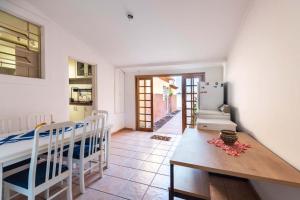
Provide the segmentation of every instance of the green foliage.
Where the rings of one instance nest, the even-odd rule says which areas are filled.
[[[168,92],[169,94],[169,96],[171,96],[173,95],[172,89],[170,87]]]

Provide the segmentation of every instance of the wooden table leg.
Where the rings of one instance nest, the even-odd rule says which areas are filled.
[[[174,165],[172,164],[170,164],[170,181],[169,196],[169,200],[173,200],[174,198]]]

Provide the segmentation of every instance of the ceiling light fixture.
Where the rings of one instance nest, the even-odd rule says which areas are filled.
[[[127,13],[127,17],[130,23],[131,22],[132,22],[134,17],[132,13],[130,12]]]

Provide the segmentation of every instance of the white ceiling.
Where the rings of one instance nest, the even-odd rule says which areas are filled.
[[[84,0],[26,0],[53,20],[75,36],[98,50],[102,55],[106,59],[116,66],[123,67],[143,65],[159,64],[173,62],[213,62],[226,59],[239,27],[249,4],[250,0]],[[132,12],[134,16],[134,20],[130,23],[126,17],[127,10]]]

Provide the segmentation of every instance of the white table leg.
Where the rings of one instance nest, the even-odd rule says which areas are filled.
[[[3,190],[2,192],[3,184],[3,165],[4,164],[0,163],[0,200],[4,199],[3,198]]]
[[[109,164],[109,157],[110,141],[111,137],[110,130],[110,128],[107,132],[106,130],[106,138],[105,153],[105,164],[104,169],[107,169]]]
[[[110,149],[111,134],[110,130],[109,132],[108,130],[108,136],[107,151],[107,169],[109,164]]]

